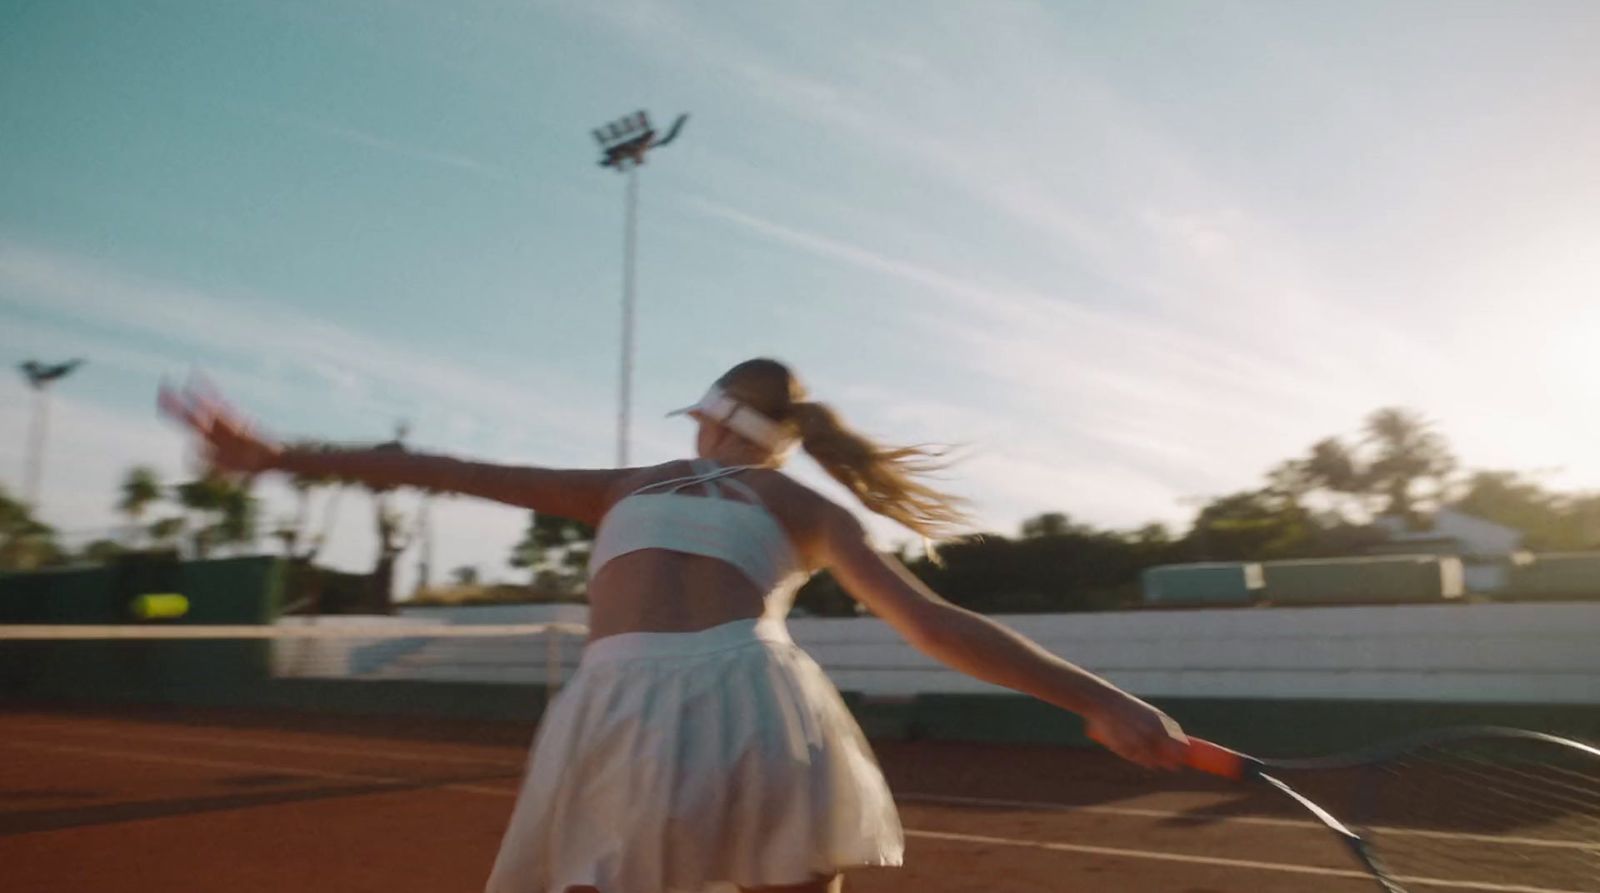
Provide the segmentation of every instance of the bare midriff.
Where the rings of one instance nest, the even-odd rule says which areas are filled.
[[[660,549],[643,549],[618,556],[606,563],[589,583],[589,623],[591,640],[628,632],[695,632],[726,623],[762,616],[765,593],[733,565],[719,559]]]

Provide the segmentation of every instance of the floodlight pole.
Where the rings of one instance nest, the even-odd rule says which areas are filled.
[[[659,138],[651,126],[646,112],[640,111],[592,131],[602,148],[601,166],[613,168],[626,175],[623,263],[622,334],[617,446],[617,466],[622,467],[628,465],[631,389],[635,343],[635,260],[637,240],[637,219],[638,169],[650,149],[665,145],[676,138],[688,116],[680,115],[665,135]]]
[[[623,275],[622,338],[618,424],[617,467],[626,467],[628,463],[631,404],[631,383],[633,375],[633,359],[635,348],[635,323],[636,307],[635,284],[635,261],[637,237],[637,207],[638,177],[637,164],[628,165],[626,170]]]
[[[82,364],[83,360],[74,360],[51,367],[31,360],[19,365],[29,385],[35,392],[34,407],[29,436],[25,464],[24,502],[36,513],[40,510],[39,493],[42,477],[44,449],[47,434],[49,401],[47,386],[64,377]]]
[[[36,513],[39,509],[38,494],[41,482],[44,446],[47,435],[49,408],[48,392],[43,385],[34,385],[33,412],[31,418],[24,484],[23,499]]]

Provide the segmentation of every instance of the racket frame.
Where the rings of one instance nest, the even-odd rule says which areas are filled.
[[[1269,773],[1267,769],[1288,770],[1356,769],[1375,765],[1419,749],[1467,740],[1534,740],[1571,748],[1600,759],[1600,748],[1556,735],[1528,730],[1484,725],[1445,728],[1406,736],[1378,745],[1329,756],[1300,759],[1263,759],[1232,750],[1207,740],[1190,737],[1185,762],[1191,769],[1237,782],[1262,784],[1275,789],[1301,806],[1329,829],[1346,847],[1387,893],[1406,893],[1363,837],[1319,805]]]

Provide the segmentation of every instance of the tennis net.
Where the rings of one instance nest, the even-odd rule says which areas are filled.
[[[53,699],[93,698],[102,694],[160,697],[267,686],[277,680],[321,680],[415,682],[464,682],[557,688],[575,671],[587,633],[586,626],[570,623],[455,625],[420,619],[368,617],[286,618],[270,625],[0,625],[0,695]]]

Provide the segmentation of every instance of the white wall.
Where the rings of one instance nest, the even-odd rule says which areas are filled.
[[[398,607],[400,616],[413,619],[425,619],[432,622],[450,624],[474,624],[587,623],[588,609],[586,604],[563,603],[559,604],[522,604],[467,606],[407,606],[403,604]]]
[[[1600,703],[1600,603],[1455,604],[1429,605],[1217,609],[1004,616],[997,619],[1061,655],[1145,696],[1248,698],[1319,698],[1536,703]],[[840,688],[888,698],[934,692],[997,692],[1001,690],[944,669],[911,648],[880,620],[797,618],[789,623],[794,638],[826,669]],[[550,654],[548,644],[525,638],[494,646],[469,640],[441,643],[439,652],[409,654],[406,663],[372,673],[389,678],[464,678],[501,682],[543,681]],[[447,623],[582,622],[582,606],[563,606],[549,617],[531,609],[553,606],[517,606],[486,609],[447,609]],[[570,638],[558,648],[568,667],[577,659],[579,643]]]
[[[1417,540],[1426,541],[1443,538],[1456,540],[1461,546],[1464,554],[1484,557],[1505,556],[1522,548],[1523,534],[1514,529],[1447,508],[1436,512],[1429,530],[1410,532],[1403,520],[1393,516],[1385,516],[1375,519],[1374,523],[1388,532],[1389,540],[1395,543]]]
[[[1011,616],[997,618],[1060,655],[1144,696],[1255,698],[1317,698],[1540,703],[1600,703],[1600,604],[1547,603],[1227,609]],[[800,619],[790,622],[795,639],[816,657],[841,688],[888,696],[925,692],[1000,692],[997,688],[942,669],[904,644],[881,621]]]

